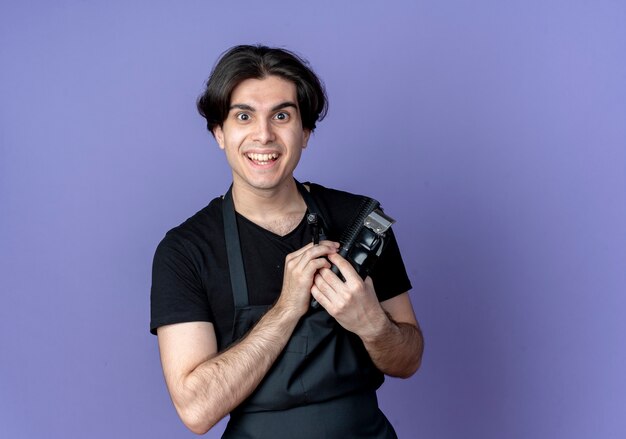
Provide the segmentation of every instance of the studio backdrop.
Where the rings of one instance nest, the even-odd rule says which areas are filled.
[[[408,380],[388,379],[379,392],[380,404],[402,438],[537,439],[626,438],[626,318],[626,60],[626,3],[611,0],[413,1],[220,2],[214,1],[2,1],[0,16],[0,438],[195,438],[180,422],[168,397],[161,371],[156,338],[148,333],[151,259],[163,235],[227,190],[231,176],[223,155],[195,110],[195,101],[217,57],[233,44],[260,43],[288,48],[304,56],[323,79],[331,102],[327,119],[318,125],[296,173],[298,179],[375,197],[398,223],[394,227],[413,285],[411,296],[427,342],[421,371]],[[224,422],[206,435],[220,438]]]

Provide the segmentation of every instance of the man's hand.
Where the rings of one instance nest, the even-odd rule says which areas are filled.
[[[328,255],[329,260],[336,265],[346,280],[345,283],[327,267],[322,268],[315,277],[311,295],[346,329],[358,335],[362,338],[374,337],[388,323],[388,319],[377,298],[371,278],[367,277],[364,282],[349,262],[339,254]]]
[[[338,243],[330,241],[323,241],[316,245],[311,243],[296,251],[286,256],[285,263],[282,292],[275,306],[286,311],[297,313],[299,317],[303,315],[307,312],[310,301],[310,294],[316,273],[322,269],[330,269],[330,264],[325,257],[331,257],[336,254],[339,247]]]
[[[347,282],[343,282],[331,270],[325,267],[320,270],[315,277],[311,293],[314,297],[341,326],[359,336],[375,365],[385,374],[405,378],[410,376],[419,368],[423,351],[423,338],[415,317],[408,293],[404,293],[383,302],[379,303],[371,278],[367,277],[365,281],[361,279],[349,262],[338,254],[328,255],[329,260],[338,267]]]

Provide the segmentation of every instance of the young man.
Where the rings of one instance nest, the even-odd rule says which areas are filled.
[[[151,331],[157,334],[166,384],[179,416],[191,431],[203,434],[230,412],[231,416],[224,438],[395,438],[394,430],[378,407],[375,392],[386,375],[409,378],[419,367],[424,344],[407,292],[411,287],[392,232],[377,264],[364,281],[338,252],[340,235],[353,219],[363,197],[314,185],[301,185],[292,176],[317,121],[326,115],[326,96],[320,81],[303,60],[288,51],[260,46],[236,46],[225,53],[215,67],[197,104],[233,172],[232,189],[166,235],[155,253],[151,299]],[[311,243],[314,232],[305,219],[313,209],[318,210],[327,240]],[[338,267],[346,282],[330,270],[332,263]]]

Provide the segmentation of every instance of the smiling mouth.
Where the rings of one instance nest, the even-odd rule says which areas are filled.
[[[258,165],[266,165],[274,161],[279,157],[278,153],[261,154],[257,153],[246,153],[247,158],[253,162]]]

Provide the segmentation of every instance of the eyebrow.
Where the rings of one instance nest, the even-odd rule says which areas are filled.
[[[289,101],[285,101],[271,108],[272,112],[286,108],[292,107],[293,108],[298,109],[297,105],[293,102]],[[237,109],[254,112],[256,111],[252,106],[245,104],[234,104],[230,106],[229,111],[233,109]]]

